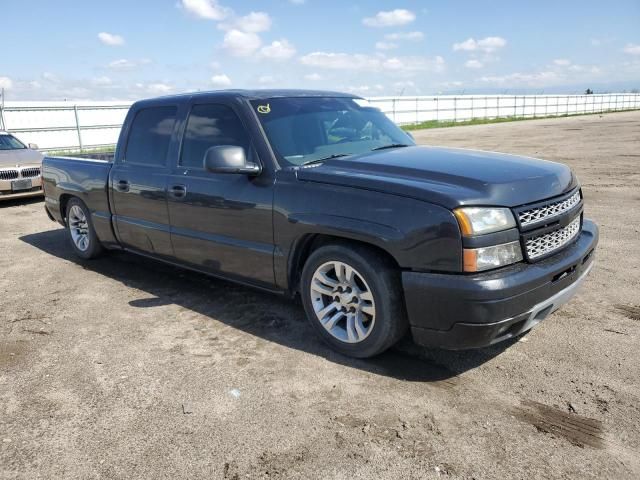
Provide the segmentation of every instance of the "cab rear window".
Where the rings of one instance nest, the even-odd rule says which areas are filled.
[[[177,108],[173,106],[162,106],[143,109],[136,113],[130,131],[125,154],[125,162],[153,166],[161,166],[166,164],[167,155],[176,120]]]

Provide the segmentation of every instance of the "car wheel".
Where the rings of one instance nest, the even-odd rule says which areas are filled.
[[[301,279],[301,296],[307,316],[318,333],[332,348],[345,355],[361,358],[377,355],[395,344],[406,332],[407,322],[398,272],[387,259],[366,246],[344,244],[336,244],[322,247],[313,252],[305,264]]]
[[[91,259],[96,257],[103,253],[103,248],[95,232],[92,222],[90,212],[84,203],[80,200],[76,198],[71,198],[67,204],[67,212],[66,217],[67,231],[70,242],[76,254],[83,259]]]

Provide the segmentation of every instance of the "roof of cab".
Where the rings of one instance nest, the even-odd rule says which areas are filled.
[[[291,89],[260,89],[254,90],[231,89],[227,90],[221,90],[198,92],[193,92],[159,97],[142,100],[136,103],[148,103],[177,101],[181,102],[193,99],[202,99],[200,100],[227,98],[233,97],[238,98],[244,98],[248,100],[260,100],[278,98],[320,97],[360,98],[356,95],[339,92],[315,90]]]

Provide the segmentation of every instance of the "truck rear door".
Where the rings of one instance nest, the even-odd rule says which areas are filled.
[[[125,125],[119,145],[118,153],[110,177],[115,229],[121,244],[127,248],[154,255],[170,257],[174,255],[171,243],[167,200],[168,158],[172,139],[176,128],[178,106],[161,104],[142,108],[130,113],[131,121]]]

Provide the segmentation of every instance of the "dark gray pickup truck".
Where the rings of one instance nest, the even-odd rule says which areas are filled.
[[[315,331],[335,349],[350,356],[369,357],[388,349],[410,329],[414,340],[421,345],[458,349],[486,346],[526,332],[563,304],[574,294],[592,268],[599,231],[594,223],[583,218],[583,196],[575,175],[565,165],[531,158],[480,151],[419,146],[381,112],[355,96],[327,92],[270,90],[266,91],[225,91],[172,96],[136,102],[124,122],[113,162],[50,157],[44,159],[43,176],[47,215],[67,228],[71,246],[80,257],[90,259],[106,249],[122,249],[209,274],[291,296],[299,295]]]

